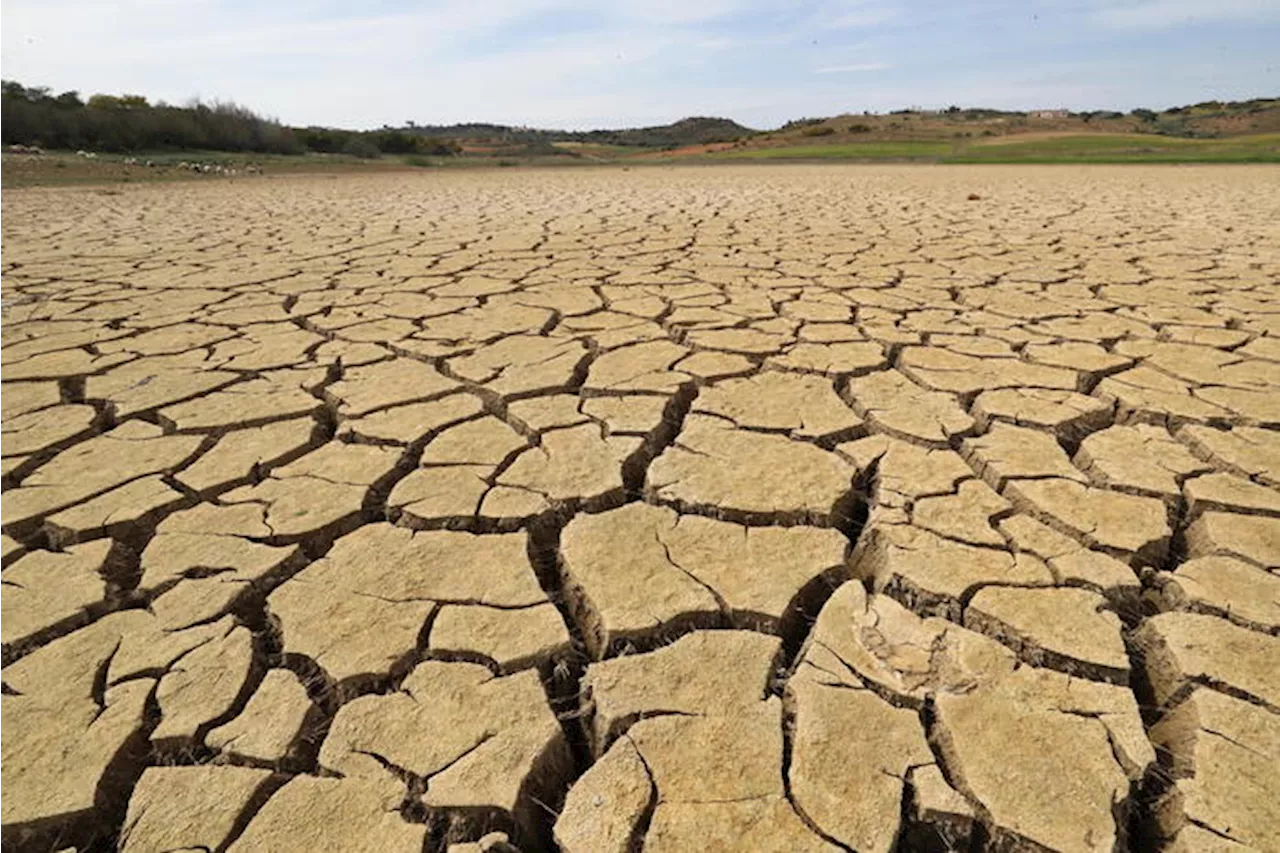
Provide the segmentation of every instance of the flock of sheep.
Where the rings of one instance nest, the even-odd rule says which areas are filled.
[[[180,161],[176,164],[160,162],[130,156],[123,159],[121,163],[126,166],[142,166],[148,168],[164,168],[172,166],[177,169],[196,173],[226,176],[235,176],[240,173],[251,175],[262,174],[264,170],[259,164],[249,163],[237,168],[213,162],[189,161]],[[45,150],[38,146],[30,145],[13,144],[6,147],[9,154],[31,155],[45,155]],[[97,159],[98,153],[82,149],[75,152],[75,156],[89,160]]]
[[[236,176],[241,170],[246,174],[262,174],[263,170],[261,166],[251,163],[245,164],[242,170],[215,163],[181,161],[176,164],[176,168],[203,174],[212,174],[230,176]],[[126,165],[137,164],[136,158],[129,158],[125,160]],[[153,166],[152,161],[147,160],[144,165]]]

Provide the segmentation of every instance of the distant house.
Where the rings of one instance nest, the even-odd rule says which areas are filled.
[[[1033,119],[1059,119],[1068,117],[1068,111],[1065,109],[1042,109],[1040,110],[1033,110],[1029,112],[1029,117]]]

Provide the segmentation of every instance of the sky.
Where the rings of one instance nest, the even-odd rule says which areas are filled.
[[[1127,109],[1280,95],[1280,0],[814,0],[363,0],[1,0],[0,5],[0,71],[4,78],[61,91],[132,93],[180,104],[194,97],[235,101],[290,124],[357,128],[478,121],[566,129],[660,125],[689,115],[724,116],[763,130],[792,119],[912,107]]]

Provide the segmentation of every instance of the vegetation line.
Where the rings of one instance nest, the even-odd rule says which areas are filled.
[[[385,168],[485,165],[543,165],[804,160],[866,162],[989,163],[1280,163],[1280,99],[1204,103],[1158,111],[1138,108],[1129,112],[1047,110],[1017,111],[952,107],[942,110],[911,109],[795,120],[772,131],[755,131],[724,118],[691,117],[663,126],[616,130],[562,131],[491,124],[419,125],[363,130],[289,126],[233,102],[195,100],[178,107],[135,94],[82,96],[3,81],[1,134],[6,147],[4,185],[146,180],[261,172],[266,164],[273,171],[368,169],[373,160]]]

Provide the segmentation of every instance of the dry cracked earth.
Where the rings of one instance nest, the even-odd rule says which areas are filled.
[[[1277,851],[1280,835],[1280,172],[1265,168],[973,168],[799,166],[288,179],[202,186],[12,191],[3,223],[3,837],[5,850],[494,851]]]

